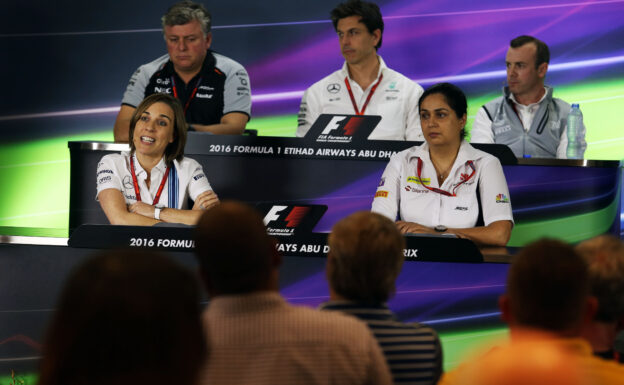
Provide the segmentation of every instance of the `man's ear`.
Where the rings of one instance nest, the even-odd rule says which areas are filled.
[[[498,305],[501,312],[501,319],[509,325],[513,324],[514,320],[512,315],[511,308],[510,297],[505,293],[500,296],[498,300]]]
[[[212,40],[212,33],[210,32],[206,35],[205,39],[206,45],[206,49],[208,50],[210,48]]]
[[[541,63],[537,68],[537,73],[540,78],[545,78],[548,68],[548,63],[544,62],[545,63]]]
[[[594,319],[598,309],[599,304],[597,298],[594,296],[588,296],[585,303],[582,320],[583,321],[583,325],[587,325],[591,323]]]

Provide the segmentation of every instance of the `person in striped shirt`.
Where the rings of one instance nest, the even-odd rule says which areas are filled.
[[[395,281],[401,270],[404,259],[404,239],[392,221],[381,215],[369,212],[357,212],[338,222],[333,228],[328,240],[329,248],[326,271],[330,292],[330,300],[320,306],[321,310],[338,311],[354,316],[367,323],[381,347],[390,368],[395,384],[435,384],[441,375],[442,369],[442,352],[438,335],[433,329],[418,323],[405,323],[398,320],[396,316],[388,307],[386,301],[395,293]]]

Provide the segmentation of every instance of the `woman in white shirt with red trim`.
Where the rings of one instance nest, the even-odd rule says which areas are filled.
[[[152,225],[159,222],[179,223],[194,225],[205,210],[219,203],[199,163],[192,159],[184,157],[184,148],[186,141],[187,124],[179,101],[167,94],[153,94],[144,99],[135,111],[130,124],[130,152],[105,155],[98,165],[97,176],[97,197],[103,210],[111,224],[138,225]],[[187,206],[188,198],[193,200],[195,205],[189,210]]]
[[[464,140],[467,105],[465,96],[459,88],[449,83],[439,83],[427,89],[419,100],[419,112],[425,143],[408,149],[394,155],[385,170],[373,200],[372,210],[395,220],[400,217],[396,223],[402,233],[448,233],[473,240],[476,244],[505,246],[510,238],[513,221],[509,192],[501,164],[496,157],[476,149]]]

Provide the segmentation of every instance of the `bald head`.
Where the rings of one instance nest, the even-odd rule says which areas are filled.
[[[274,240],[268,236],[260,214],[250,206],[235,202],[225,202],[204,213],[198,222],[195,234],[196,255],[200,265],[202,276],[211,295],[248,293],[260,290],[268,289],[272,286],[271,278],[273,269],[276,269],[279,262]]]
[[[372,303],[385,302],[394,294],[395,286],[395,281],[400,272],[404,258],[403,252],[405,244],[403,238],[393,222],[384,216],[369,212],[358,212],[343,219],[334,226],[328,240],[330,251],[328,256],[327,275],[332,290],[342,297],[355,301]]]

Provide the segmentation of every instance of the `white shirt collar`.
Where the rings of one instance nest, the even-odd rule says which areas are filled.
[[[544,93],[540,100],[534,103],[527,105],[522,104],[517,101],[514,94],[512,93],[510,93],[510,100],[512,100],[517,106],[524,107],[528,107],[536,105],[541,103],[546,97],[548,93],[548,90],[545,86],[544,89]]]

